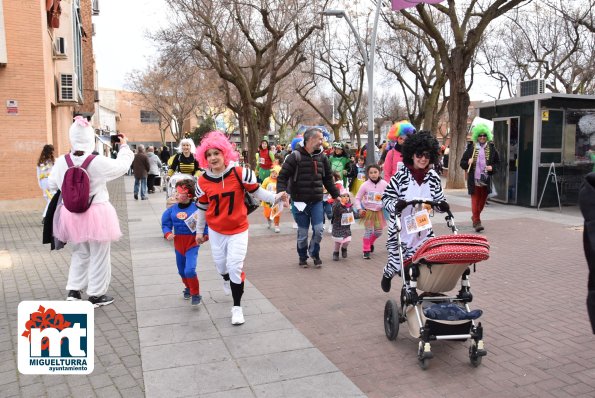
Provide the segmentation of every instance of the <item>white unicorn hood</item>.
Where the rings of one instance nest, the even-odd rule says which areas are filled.
[[[76,116],[69,130],[69,135],[72,152],[81,151],[88,153],[94,152],[95,147],[95,135],[93,127],[90,124],[83,116]]]

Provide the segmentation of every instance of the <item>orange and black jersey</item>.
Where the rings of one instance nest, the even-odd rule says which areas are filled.
[[[249,225],[247,215],[247,210],[244,204],[244,190],[240,182],[233,171],[233,168],[229,168],[220,176],[214,176],[208,172],[204,173],[198,180],[196,195],[198,199],[197,205],[199,209],[206,211],[205,216],[209,228],[221,234],[228,235],[236,234],[247,230]],[[248,192],[255,192],[260,187],[252,170],[239,167],[235,167],[238,176],[241,176],[242,183]]]

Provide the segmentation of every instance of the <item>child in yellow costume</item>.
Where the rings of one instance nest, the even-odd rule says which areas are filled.
[[[261,185],[262,188],[266,190],[271,192],[276,193],[277,178],[281,170],[281,166],[272,166],[271,172],[269,177],[265,178]],[[280,221],[280,215],[277,215],[272,221],[270,218],[272,209],[270,205],[266,202],[262,202],[263,208],[263,213],[268,223],[268,228],[270,229],[274,221],[274,229],[275,233],[279,233],[280,231],[279,225]]]

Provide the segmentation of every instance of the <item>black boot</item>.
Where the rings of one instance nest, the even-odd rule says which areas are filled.
[[[339,252],[337,251],[335,252],[333,252],[333,261],[339,261]]]
[[[389,292],[391,288],[391,281],[392,279],[387,277],[383,275],[381,282],[381,287],[384,292]]]

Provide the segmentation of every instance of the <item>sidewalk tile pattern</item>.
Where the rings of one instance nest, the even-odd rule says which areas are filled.
[[[17,305],[24,300],[62,300],[67,296],[65,291],[71,252],[69,246],[60,251],[50,251],[49,245],[41,245],[41,217],[39,212],[25,209],[18,211],[0,212],[0,228],[2,239],[0,246],[0,361],[0,397],[60,396],[67,397],[79,396],[134,397],[144,396],[144,383],[141,368],[140,351],[128,231],[128,220],[123,177],[108,184],[111,201],[118,213],[121,228],[124,236],[111,246],[112,278],[109,292],[115,299],[113,304],[95,310],[95,369],[89,376],[69,375],[21,375],[16,368],[17,342]]]

